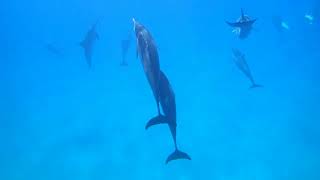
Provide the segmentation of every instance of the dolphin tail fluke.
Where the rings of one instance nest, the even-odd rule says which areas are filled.
[[[249,88],[251,89],[260,88],[264,87],[262,85],[254,84]]]
[[[128,67],[128,63],[125,61],[124,61],[120,63],[120,66],[126,67],[127,65]]]
[[[152,126],[160,124],[168,124],[168,120],[164,117],[166,116],[160,115],[156,117],[155,117],[150,120],[149,121],[146,126],[145,129],[147,129]]]
[[[166,165],[167,164],[172,161],[175,160],[183,159],[190,160],[191,160],[191,158],[188,154],[181,151],[177,149],[171,154],[170,154],[166,161]]]
[[[257,20],[258,19],[255,19],[245,22],[245,25],[250,26],[252,26]]]

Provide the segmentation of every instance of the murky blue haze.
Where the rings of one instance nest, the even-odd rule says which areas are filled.
[[[274,0],[269,1],[237,0],[174,0],[149,1],[145,0],[119,0],[115,1],[89,0],[7,0],[1,2],[0,84],[0,180],[122,180],[210,180],[320,180],[320,158],[320,27],[319,2],[308,0],[304,1]],[[156,126],[147,131],[143,128],[148,120],[157,114],[156,104],[142,68],[140,60],[136,58],[136,47],[132,21],[133,17],[147,27],[153,35],[159,51],[161,68],[169,78],[176,96],[177,112],[177,139],[179,147],[192,157],[192,161],[180,160],[165,164],[166,157],[175,150],[169,130],[166,126]],[[225,21],[234,21],[239,17],[241,7],[252,18],[258,19],[251,34],[244,40],[239,40]],[[87,65],[80,44],[89,28],[99,19],[97,30],[99,37],[94,47],[91,70]],[[250,83],[233,62],[232,48],[236,48],[243,52],[256,80],[263,88],[249,89]],[[131,44],[127,55],[128,67],[121,66],[121,43],[130,34]],[[291,27],[281,33],[277,31],[271,19],[276,16],[280,17]],[[46,48],[50,42],[61,52],[56,54]],[[312,26],[304,16],[311,12],[315,20]]]

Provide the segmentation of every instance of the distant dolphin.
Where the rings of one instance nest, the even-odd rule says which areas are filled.
[[[248,77],[252,84],[253,85],[249,88],[253,89],[251,88],[263,87],[263,86],[256,84],[253,77],[250,69],[246,61],[245,57],[246,56],[237,49],[233,48],[233,52],[234,58],[233,58],[235,63],[240,70]]]
[[[99,39],[99,36],[96,30],[96,27],[98,23],[98,20],[91,28],[87,33],[83,41],[80,42],[80,46],[83,47],[86,60],[89,67],[90,69],[92,66],[92,57],[93,47],[97,39]]]
[[[320,18],[320,3],[319,3],[320,1],[315,1],[315,2],[311,11],[308,12],[310,13],[306,13],[304,17],[306,20],[310,25],[314,24],[318,23],[317,22]]]
[[[160,101],[161,105],[164,115],[157,115],[159,116],[153,118],[147,123],[146,128],[147,129],[152,126],[160,124],[168,124],[169,127],[172,135],[175,147],[175,151],[170,155],[168,157],[166,161],[166,163],[167,163],[173,160],[184,159],[186,159],[191,160],[190,156],[187,154],[179,150],[177,145],[176,138],[176,126],[177,128],[176,119],[176,110],[175,95],[173,90],[169,82],[169,81],[165,75],[161,70],[160,73]]]
[[[312,25],[314,22],[314,16],[310,14],[307,14],[304,16],[306,20],[307,20],[310,25]]]
[[[226,21],[226,23],[230,26],[234,28],[233,32],[234,32],[238,35],[240,39],[244,39],[248,37],[251,32],[253,24],[255,23],[257,19],[250,20],[252,19],[247,15],[244,14],[243,9],[241,9],[241,17],[235,22],[234,23]]]
[[[128,64],[126,60],[127,53],[129,48],[130,48],[131,40],[130,36],[128,36],[128,38],[121,41],[122,57],[121,67],[122,66],[127,66]]]
[[[157,105],[158,113],[160,116],[159,94],[159,87],[160,69],[159,58],[157,48],[154,40],[150,32],[141,24],[134,19],[133,19],[135,35],[136,36],[137,50],[137,56],[141,55],[140,56],[140,59],[143,66],[144,71],[150,85]]]
[[[272,18],[272,22],[274,26],[278,32],[283,32],[285,30],[289,30],[290,28],[287,22],[284,21],[281,16],[275,16]]]

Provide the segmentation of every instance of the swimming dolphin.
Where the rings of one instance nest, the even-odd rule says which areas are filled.
[[[92,57],[93,47],[97,39],[98,41],[99,37],[99,36],[96,30],[96,27],[98,23],[98,20],[91,28],[87,33],[83,41],[80,42],[80,46],[84,49],[84,53],[87,63],[90,69],[92,66]]]
[[[176,120],[176,110],[175,95],[173,90],[165,74],[161,71],[160,72],[160,102],[164,115],[159,115],[153,118],[147,123],[146,128],[147,129],[152,126],[160,124],[168,124],[169,127],[171,132],[175,147],[175,151],[170,155],[168,157],[166,161],[166,164],[170,162],[171,161],[181,159],[186,159],[191,160],[190,156],[187,154],[179,150],[177,145],[176,138],[176,129],[177,125]]]
[[[307,23],[309,23],[311,25],[318,23],[317,22],[320,18],[320,1],[315,1],[311,10],[310,10],[306,13],[305,13],[304,17]]]
[[[284,21],[281,16],[275,16],[272,18],[272,22],[274,26],[278,32],[283,32],[285,30],[289,30],[290,28],[287,22]]]
[[[233,58],[235,63],[240,70],[248,77],[252,84],[252,87],[251,85],[250,89],[259,87],[263,87],[263,86],[256,84],[253,77],[250,69],[246,61],[245,57],[246,56],[237,49],[234,48],[232,49],[234,58]]]
[[[130,48],[131,40],[130,35],[128,38],[121,41],[122,57],[121,67],[122,66],[127,66],[128,64],[126,60],[127,53],[129,48]]]
[[[307,20],[310,25],[312,25],[314,22],[314,16],[310,14],[305,14],[305,16],[304,16],[306,20]]]
[[[234,28],[233,32],[235,32],[240,39],[244,39],[248,37],[248,36],[251,32],[253,24],[255,23],[257,19],[250,20],[252,19],[247,15],[245,15],[243,9],[241,9],[241,17],[235,22],[234,23],[226,21],[227,24],[233,28]]]
[[[159,87],[160,69],[159,58],[157,48],[154,40],[150,32],[141,24],[134,19],[133,19],[135,35],[136,36],[137,56],[141,55],[140,56],[140,59],[143,66],[144,71],[150,85],[157,105],[158,113],[160,116],[159,94]]]

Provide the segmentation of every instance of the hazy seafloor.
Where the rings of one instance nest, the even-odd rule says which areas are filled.
[[[0,11],[1,28],[0,63],[0,180],[7,180],[122,180],[210,180],[320,180],[320,158],[320,17],[316,18],[311,26],[304,17],[320,4],[316,1],[261,1],[245,0],[241,1],[169,0],[156,1],[136,0],[127,1],[77,0],[32,0],[26,1],[8,0],[1,2]],[[156,105],[139,60],[136,56],[132,19],[133,17],[146,26],[152,34],[158,46],[161,68],[168,76],[176,95],[177,111],[177,136],[179,148],[192,156],[192,161],[176,161],[166,165],[165,160],[174,149],[170,132],[166,126],[158,126],[147,131],[144,129],[146,122],[157,114]],[[236,20],[240,15],[241,8],[253,18],[258,18],[253,31],[246,40],[238,40],[224,21]],[[95,45],[93,56],[93,68],[89,71],[79,44],[88,30],[100,17],[101,21],[97,27],[100,38]],[[235,66],[232,59],[232,48],[238,48],[245,54],[255,79],[263,88],[249,90],[250,82]],[[128,67],[121,67],[121,41],[131,33],[132,42],[127,57]],[[279,33],[272,23],[273,16],[281,16],[291,28]],[[64,53],[60,56],[56,56],[45,49],[46,43],[53,43]]]

